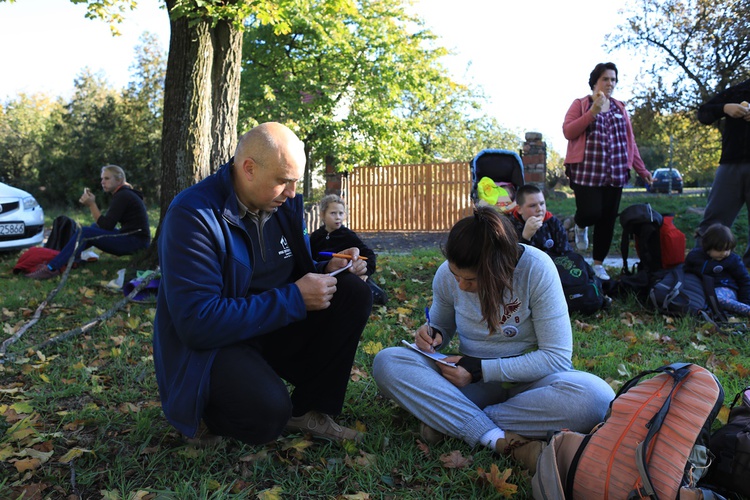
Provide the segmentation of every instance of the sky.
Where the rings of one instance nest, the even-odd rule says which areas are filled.
[[[549,147],[564,155],[566,144],[561,129],[564,116],[573,99],[589,94],[588,75],[597,63],[611,61],[618,65],[620,82],[613,96],[626,102],[632,95],[632,86],[641,68],[640,58],[606,52],[602,46],[606,34],[614,31],[622,18],[617,14],[627,0],[537,0],[533,3],[509,0],[415,0],[413,10],[440,39],[440,45],[454,52],[443,61],[454,80],[481,87],[488,100],[483,112],[498,119],[500,124],[523,135],[527,131],[541,132]],[[14,4],[0,1],[0,103],[23,93],[44,92],[54,96],[71,97],[74,80],[86,67],[102,76],[116,88],[123,88],[130,79],[136,46],[142,33],[147,31],[156,34],[166,53],[169,41],[169,21],[161,0],[138,0],[137,10],[125,14],[126,22],[119,26],[121,36],[113,37],[106,22],[85,19],[85,7],[66,0],[17,0]]]

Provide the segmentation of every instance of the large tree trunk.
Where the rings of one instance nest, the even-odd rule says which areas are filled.
[[[239,107],[242,48],[242,33],[230,23],[222,21],[212,31],[212,38],[214,50],[213,67],[211,78],[212,83],[213,113],[212,133],[213,141],[210,160],[212,169],[215,169],[233,156],[238,138],[237,126]]]
[[[213,29],[209,21],[192,21],[193,25],[185,18],[170,20],[171,34],[165,81],[162,134],[160,220],[163,218],[172,200],[179,192],[206,177],[221,164],[230,158],[237,140],[237,125],[240,82],[242,33],[230,23],[219,21]],[[156,245],[161,225],[145,259],[152,267],[156,262]],[[170,12],[177,0],[166,0]]]

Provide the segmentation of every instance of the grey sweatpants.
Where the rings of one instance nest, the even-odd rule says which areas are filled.
[[[373,375],[380,390],[386,395],[427,425],[443,433],[463,440],[474,447],[485,433],[494,428],[510,431],[531,438],[544,439],[549,431],[567,429],[579,432],[588,432],[603,420],[609,404],[614,397],[614,392],[607,383],[593,374],[577,371],[558,372],[531,383],[518,383],[506,388],[502,382],[478,382],[459,389],[442,376],[434,361],[408,348],[392,347],[377,353],[373,363]]]
[[[695,241],[696,247],[700,246],[700,237],[709,226],[715,223],[720,223],[731,228],[737,216],[743,205],[748,205],[748,218],[750,223],[750,163],[737,163],[735,164],[720,164],[716,171],[715,179],[712,184],[703,218],[699,226]],[[750,243],[743,256],[743,261],[746,267],[750,267]]]

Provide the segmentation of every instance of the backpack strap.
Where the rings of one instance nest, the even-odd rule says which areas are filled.
[[[620,249],[623,262],[622,269],[622,273],[628,275],[632,274],[631,270],[628,268],[627,257],[628,259],[629,245],[630,235],[632,230],[629,224],[623,226]]]
[[[715,290],[713,280],[710,276],[701,273],[703,287],[707,303],[716,321],[724,323],[728,320],[718,301]]]
[[[673,386],[661,407],[648,423],[647,426],[649,430],[643,441],[636,446],[636,463],[643,485],[630,493],[629,498],[651,498],[654,500],[659,500],[651,480],[648,470],[648,464],[647,455],[650,443],[662,426],[670,407],[673,395],[681,381],[690,374],[689,363],[676,363],[642,373],[634,379],[639,380],[645,375],[649,373],[663,373],[669,375],[673,380]],[[633,387],[630,384],[628,388]]]
[[[566,500],[573,499],[573,487],[575,479],[575,476],[580,458],[582,454],[593,434],[590,433],[585,436],[582,441],[569,466],[565,486],[564,497]]]

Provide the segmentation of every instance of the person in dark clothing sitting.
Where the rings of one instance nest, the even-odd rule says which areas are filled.
[[[148,215],[142,194],[127,183],[125,173],[121,167],[114,165],[108,165],[101,168],[101,185],[104,192],[112,194],[112,200],[106,213],[102,214],[96,203],[95,196],[87,187],[79,200],[81,204],[87,206],[96,222],[91,226],[81,227],[81,243],[75,248],[78,232],[74,234],[56,257],[47,264],[26,276],[31,278],[42,280],[58,276],[74,251],[78,260],[82,251],[89,247],[94,246],[103,251],[118,256],[129,255],[148,247],[150,243],[150,231]]]
[[[567,233],[561,221],[550,212],[546,210],[546,203],[544,195],[538,187],[532,184],[525,184],[518,189],[516,196],[517,205],[510,215],[521,243],[528,244],[537,248],[549,254],[562,255],[572,250],[567,237]]]
[[[310,235],[310,243],[313,256],[323,261],[331,258],[326,256],[320,256],[321,252],[335,253],[347,248],[356,247],[360,250],[360,255],[367,259],[367,269],[366,274],[362,276],[372,291],[374,304],[385,305],[388,299],[387,293],[376,284],[372,276],[376,269],[376,253],[366,245],[356,233],[344,225],[347,213],[345,202],[340,196],[331,194],[324,197],[319,203],[319,209],[323,224]]]

